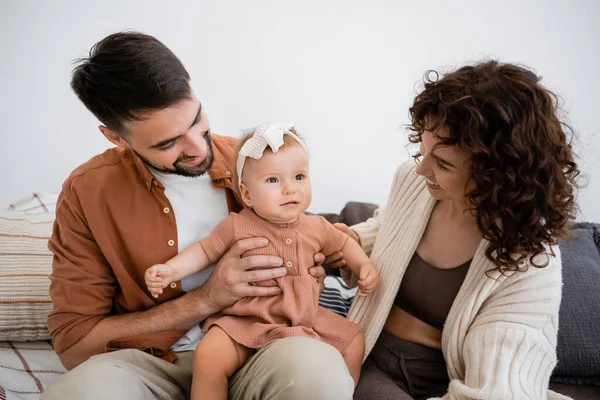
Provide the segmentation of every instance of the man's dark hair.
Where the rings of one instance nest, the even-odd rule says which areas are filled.
[[[78,97],[91,112],[108,128],[121,135],[127,135],[123,122],[143,119],[144,112],[166,108],[190,98],[190,77],[180,60],[167,47],[154,37],[136,32],[120,32],[108,36],[93,46],[89,53],[89,57],[77,60],[78,65],[73,70],[71,86]]]

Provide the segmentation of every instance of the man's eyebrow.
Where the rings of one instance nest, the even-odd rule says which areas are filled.
[[[162,147],[170,143],[175,141],[180,138],[184,134],[181,134],[174,137],[166,139],[160,142],[150,146],[150,149],[154,149]],[[202,104],[200,103],[197,113],[190,127],[190,129],[200,121],[201,114],[202,108]]]
[[[202,108],[202,104],[200,102],[199,106],[198,111],[193,122],[192,123],[190,127],[190,129],[200,121]]]
[[[149,148],[152,149],[156,149],[164,146],[170,143],[175,141],[184,135],[177,135],[177,136],[163,140],[160,142],[150,146]]]

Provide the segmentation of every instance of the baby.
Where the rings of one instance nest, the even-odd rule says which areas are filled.
[[[205,335],[196,348],[191,399],[228,399],[228,380],[254,352],[273,340],[293,336],[306,336],[326,342],[340,351],[356,385],[358,381],[364,353],[364,338],[357,325],[330,311],[318,306],[319,284],[307,271],[314,264],[313,255],[319,252],[328,255],[341,251],[348,267],[358,279],[358,295],[363,296],[372,292],[378,284],[379,277],[368,257],[357,243],[336,229],[322,217],[304,214],[311,201],[311,187],[306,147],[291,125],[275,122],[258,128],[242,140],[236,153],[236,173],[234,183],[246,208],[238,214],[232,213],[215,228],[209,236],[191,245],[166,263],[153,266],[146,271],[145,278],[150,293],[157,297],[167,285],[205,268],[214,263],[239,239],[251,237],[267,237],[270,243],[265,247],[247,252],[247,255],[258,254],[277,255],[283,259],[288,271],[286,276],[269,281],[255,282],[261,286],[278,286],[283,293],[269,297],[246,297],[206,320],[203,325]]]

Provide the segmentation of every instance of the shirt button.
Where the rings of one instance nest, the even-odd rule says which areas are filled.
[[[292,243],[292,239],[288,238],[287,237],[286,242],[288,245]]]
[[[232,173],[228,170],[224,172],[226,173],[225,174],[228,176],[232,175],[230,174]]]
[[[171,288],[175,289],[177,286],[178,285],[174,282],[173,281],[170,285]]]
[[[155,186],[159,186],[158,185],[157,181],[153,181],[153,183]]]
[[[164,207],[166,208],[163,208],[163,212],[166,214],[167,214],[171,211],[170,210],[168,207]]]
[[[293,264],[291,261],[288,261],[286,264],[287,267],[290,268],[294,265]]]
[[[175,244],[174,239],[173,241],[172,239],[168,241],[168,245],[172,247],[173,245],[174,247],[174,242]]]

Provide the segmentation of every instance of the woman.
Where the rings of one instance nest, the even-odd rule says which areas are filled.
[[[411,127],[410,141],[420,145],[415,161],[400,167],[396,174],[387,206],[379,210],[371,220],[350,228],[339,226],[353,236],[370,255],[380,275],[381,285],[371,297],[355,299],[348,318],[359,324],[366,337],[366,357],[355,399],[415,399],[443,397],[453,399],[539,399],[564,397],[548,390],[549,377],[556,363],[556,346],[559,306],[561,295],[561,263],[557,239],[565,234],[568,222],[576,212],[574,196],[578,171],[566,132],[569,128],[558,120],[555,96],[541,85],[535,74],[517,66],[491,61],[461,68],[438,79],[437,73],[428,73],[423,89],[410,109]]]

